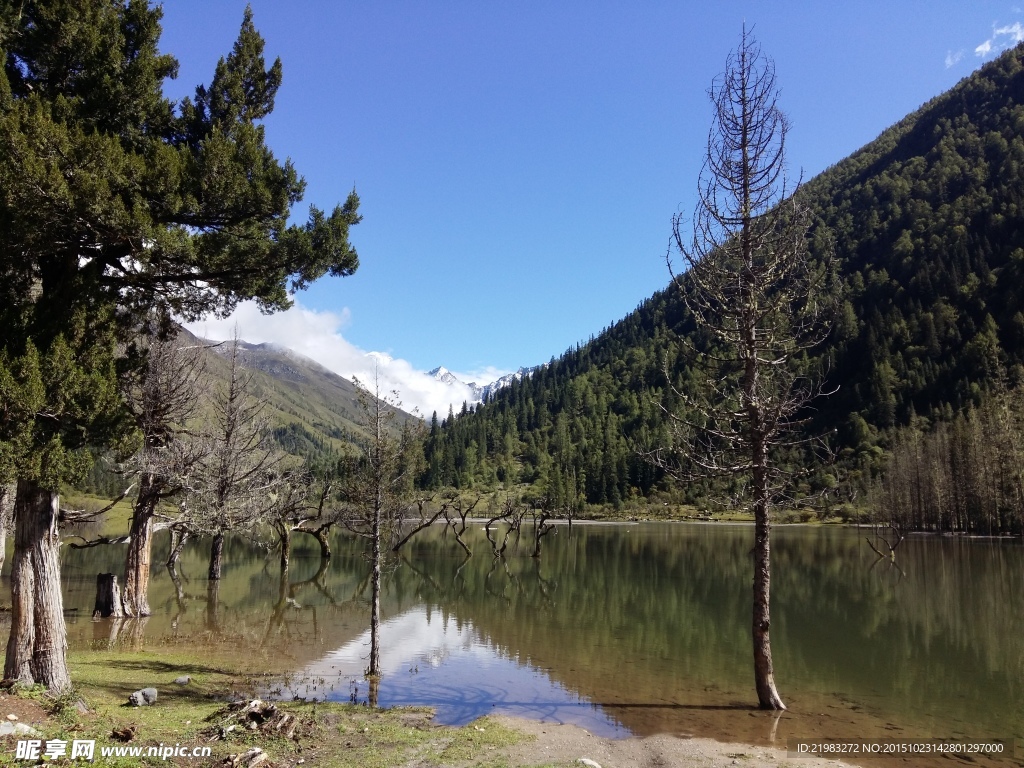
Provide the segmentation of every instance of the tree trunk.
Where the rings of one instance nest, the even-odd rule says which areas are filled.
[[[152,541],[155,509],[160,491],[153,473],[145,473],[141,479],[139,493],[134,507],[126,558],[123,597],[124,611],[127,616],[150,616],[151,612],[148,602],[148,586],[150,575],[152,555]]]
[[[372,534],[371,604],[371,644],[369,665],[367,674],[372,677],[379,677],[381,673],[380,668],[380,603],[381,581],[381,512],[378,504],[374,511]]]
[[[174,525],[171,529],[170,547],[166,564],[169,569],[174,570],[183,548],[190,535],[186,529]]]
[[[32,515],[31,508],[15,512],[15,545],[13,554],[11,574],[12,606],[11,629],[6,651],[4,674],[5,680],[14,680],[27,686],[35,682],[31,668],[32,651],[35,643],[34,608],[35,579],[30,541],[31,537],[27,531],[30,521],[19,523],[18,519]]]
[[[207,591],[206,624],[207,629],[217,632],[221,630],[220,614],[219,591],[220,583],[219,579],[212,579],[208,582]]]
[[[63,693],[72,687],[66,659],[67,637],[61,590],[58,529],[59,495],[41,487],[33,481],[19,480],[15,505],[15,545],[12,573],[12,608],[11,631],[6,653],[4,678],[27,684],[39,683],[52,692]]]
[[[534,533],[535,543],[535,547],[531,557],[539,559],[541,557],[542,545],[542,538],[546,535],[554,528],[553,524],[547,524],[548,515],[545,511],[535,521]]]
[[[17,487],[16,483],[8,483],[0,485],[0,571],[2,571],[6,556],[6,540],[8,531],[13,520],[13,511],[16,495],[16,491]]]
[[[283,522],[278,532],[280,540],[280,569],[283,579],[287,580],[290,565],[291,531],[287,523]]]
[[[764,709],[786,710],[776,687],[775,683],[769,632],[770,628],[770,525],[767,505],[758,500],[755,507],[754,581],[753,586],[753,647],[755,682],[760,707]]]
[[[322,577],[326,572],[332,557],[332,553],[329,540],[330,528],[329,524],[320,528],[311,530],[310,529],[300,528],[298,530],[311,535],[318,541],[320,548],[320,562],[316,574],[311,578],[301,583],[318,583]]]
[[[746,428],[750,448],[752,493],[754,503],[755,527],[752,632],[755,682],[759,705],[762,709],[785,710],[785,706],[776,688],[770,642],[770,488],[768,446],[769,429],[766,425],[761,400],[763,396],[759,358],[761,351],[757,338],[755,319],[757,303],[748,287],[742,291],[742,304],[745,308],[742,349],[745,368],[742,383],[743,399],[748,421]],[[752,247],[749,242],[749,220],[745,220],[741,236],[745,264],[748,273],[753,271]],[[744,215],[748,216],[750,210],[748,184],[749,177],[744,175]],[[745,284],[750,285],[754,281],[747,273]]]
[[[110,573],[100,573],[97,577],[97,591],[93,617],[106,618],[114,617],[119,618],[123,616],[121,592],[118,587],[116,574]]]
[[[321,554],[321,561],[328,561],[331,559],[332,555],[329,538],[330,531],[329,527],[325,526],[316,530],[314,534],[320,546]]]
[[[176,568],[176,557],[174,561],[169,561],[166,565],[169,575],[175,588],[175,592],[176,602],[180,611],[184,612],[187,606],[186,597],[181,579]],[[174,621],[171,625],[175,625]]]
[[[212,542],[208,577],[211,580],[219,580],[221,577],[221,572],[223,549],[225,535],[219,531],[214,537]]]

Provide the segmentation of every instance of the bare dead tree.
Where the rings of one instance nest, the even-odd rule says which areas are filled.
[[[879,546],[874,543],[870,537],[866,537],[866,541],[871,549],[875,552],[879,559],[884,559],[895,562],[896,558],[896,550],[905,539],[905,533],[894,520],[888,526],[878,525],[874,526],[873,531],[874,537],[887,548],[888,553],[883,553]]]
[[[325,570],[332,556],[329,536],[331,529],[341,521],[342,513],[334,502],[339,479],[337,468],[324,468],[314,471],[303,465],[285,471],[281,477],[280,487],[272,495],[266,521],[277,535],[277,545],[280,550],[282,570],[287,570],[290,553],[292,533],[303,533],[314,537],[319,544],[321,556],[320,570]]]
[[[402,518],[412,496],[414,478],[418,470],[414,456],[415,437],[410,427],[399,428],[395,423],[400,405],[396,393],[386,394],[380,390],[380,379],[375,375],[371,390],[357,380],[362,424],[367,438],[356,455],[343,462],[344,471],[340,483],[343,502],[341,521],[345,529],[369,541],[371,601],[371,646],[367,675],[372,685],[380,676],[380,608],[384,547],[391,548],[397,542]]]
[[[417,516],[408,532],[404,534],[392,548],[392,552],[398,552],[409,540],[422,531],[443,520],[445,531],[451,530],[457,542],[469,558],[473,553],[463,538],[467,525],[467,518],[481,501],[483,497],[478,494],[470,499],[465,498],[457,491],[451,490],[444,493],[436,506],[434,497],[415,499],[413,503],[417,510]]]
[[[253,395],[252,372],[242,366],[238,338],[228,347],[229,371],[227,385],[211,394],[211,427],[203,436],[202,456],[187,479],[180,521],[190,532],[212,536],[210,562],[208,576],[211,581],[220,580],[224,541],[227,532],[248,532],[268,516],[273,507],[284,476],[281,465],[282,454],[272,447],[269,437],[269,419],[266,413],[266,401]]]
[[[534,548],[531,557],[540,559],[541,554],[543,537],[547,535],[553,531],[555,527],[554,523],[549,522],[552,515],[552,509],[548,498],[546,496],[535,506],[531,510],[533,521]]]
[[[785,709],[775,683],[770,642],[770,510],[785,495],[790,479],[772,458],[779,449],[806,444],[799,430],[803,408],[821,392],[819,385],[794,369],[799,354],[824,340],[831,316],[830,267],[810,259],[807,243],[810,213],[795,200],[786,180],[785,145],[788,123],[778,104],[774,65],[745,28],[738,49],[729,55],[725,71],[708,91],[715,112],[704,164],[698,183],[698,202],[690,231],[681,215],[673,217],[673,232],[666,261],[699,332],[684,342],[701,377],[694,391],[676,392],[683,406],[670,414],[675,444],[650,451],[649,458],[678,477],[748,477],[747,489],[755,520],[753,607],[753,648],[756,689],[761,708]]]
[[[449,530],[465,553],[467,558],[472,556],[471,549],[463,537],[468,527],[467,519],[482,500],[482,496],[478,495],[471,499],[466,499],[460,494],[453,491],[446,520],[446,534]]]
[[[527,505],[523,504],[518,496],[510,491],[506,491],[504,496],[497,504],[497,508],[491,510],[489,517],[484,526],[486,536],[491,545],[492,553],[495,558],[502,558],[508,545],[510,537],[515,534],[517,541],[521,531],[522,522],[529,509]],[[500,544],[497,536],[496,531],[501,531]]]
[[[125,578],[122,599],[126,616],[147,616],[151,613],[148,601],[148,588],[152,559],[152,541],[159,503],[183,491],[183,479],[203,456],[204,442],[196,439],[188,424],[196,415],[204,384],[206,369],[202,345],[185,343],[176,327],[155,332],[147,339],[146,366],[124,384],[125,396],[142,436],[143,446],[127,468],[139,477],[139,488],[133,508],[125,566]]]
[[[403,534],[400,529],[398,539],[391,551],[397,553],[412,537],[443,519],[447,525],[446,513],[448,508],[447,500],[443,500],[438,507],[433,506],[434,496],[413,499],[412,503],[417,511],[416,518],[412,521],[410,529]]]
[[[192,536],[192,531],[186,522],[183,521],[185,517],[184,512],[182,518],[176,521],[169,526],[170,536],[168,556],[165,564],[170,570],[174,571],[182,550],[187,542]]]
[[[312,475],[301,468],[284,472],[277,487],[273,492],[266,520],[275,533],[280,554],[280,568],[283,580],[287,583],[287,575],[290,565],[291,539],[293,532],[305,530],[302,526],[309,522],[317,519],[323,512],[322,506],[315,507],[311,504],[310,493],[314,481]]]
[[[332,556],[329,536],[332,527],[338,522],[338,518],[330,504],[337,489],[337,473],[331,469],[311,474],[310,483],[311,506],[316,513],[301,520],[295,529],[313,536],[319,544],[321,553],[321,569],[325,570]]]

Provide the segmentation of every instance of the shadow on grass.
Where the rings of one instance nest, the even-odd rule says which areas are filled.
[[[73,662],[74,666],[81,667],[93,667],[108,668],[114,671],[143,671],[158,674],[169,674],[173,673],[184,674],[213,674],[231,677],[245,676],[237,670],[233,670],[199,665],[186,662],[171,662],[156,660],[134,661],[112,660],[96,660],[94,661],[85,661]]]
[[[86,692],[94,692],[102,697],[125,702],[133,692],[145,687],[155,687],[158,691],[158,703],[208,703],[225,697],[236,684],[244,684],[245,675],[236,670],[227,669],[199,664],[158,660],[128,660],[112,658],[104,659],[72,661],[72,682]],[[193,680],[185,685],[174,684],[173,679],[185,675],[193,676]],[[214,675],[221,679],[197,681],[194,676]]]

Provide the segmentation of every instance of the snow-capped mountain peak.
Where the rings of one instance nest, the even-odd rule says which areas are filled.
[[[482,385],[475,382],[464,382],[459,379],[450,371],[443,366],[439,366],[428,373],[435,379],[447,385],[462,385],[468,387],[473,395],[468,403],[479,403],[491,397],[494,393],[516,381],[520,380],[534,371],[536,367],[529,368],[523,367],[514,372],[504,375],[493,381]]]
[[[454,384],[463,383],[456,376],[443,366],[440,366],[430,371],[429,370],[429,375],[441,382],[449,385]],[[476,386],[471,384],[470,386]]]

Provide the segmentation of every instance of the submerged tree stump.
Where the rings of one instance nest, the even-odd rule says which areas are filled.
[[[116,575],[111,573],[102,573],[97,575],[97,592],[93,618],[123,617],[123,613],[120,589],[118,587]]]

